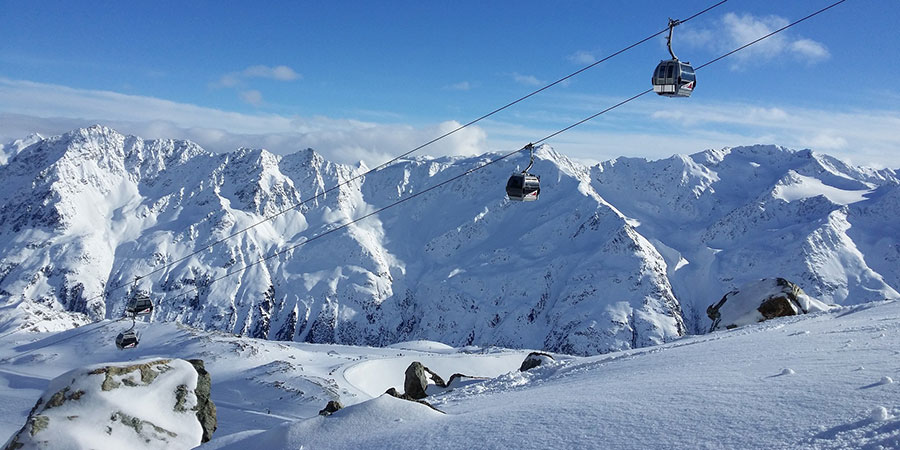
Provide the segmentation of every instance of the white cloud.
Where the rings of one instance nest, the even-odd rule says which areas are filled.
[[[597,61],[597,59],[592,52],[580,50],[569,56],[568,59],[574,63],[582,65],[587,65],[592,64]]]
[[[253,65],[241,71],[233,72],[224,75],[216,82],[211,84],[212,87],[234,87],[240,85],[246,80],[254,78],[259,78],[270,79],[280,81],[294,81],[302,78],[302,76],[291,68],[283,65],[275,66],[271,67],[262,65]]]
[[[154,98],[103,91],[76,89],[63,86],[0,78],[0,143],[38,132],[44,135],[55,135],[96,123],[102,123],[123,133],[136,135],[149,139],[164,138],[191,139],[210,151],[227,152],[242,147],[265,148],[275,153],[286,154],[311,146],[333,161],[352,163],[364,160],[371,168],[394,156],[408,151],[460,125],[452,121],[418,127],[401,124],[384,124],[324,117],[290,117],[273,114],[244,114]],[[486,135],[483,129],[472,125],[422,150],[418,154],[445,155],[474,155],[487,151]]]
[[[810,62],[817,62],[830,58],[830,53],[824,45],[815,41],[807,39],[801,39],[791,43],[791,51],[803,57]]]
[[[530,75],[525,75],[517,73],[513,73],[512,76],[515,82],[527,86],[539,86],[545,84],[534,76]]]
[[[400,123],[376,123],[350,119],[236,113],[154,98],[0,78],[0,144],[36,132],[49,136],[97,123],[146,138],[191,139],[210,151],[225,152],[241,147],[263,148],[284,155],[310,146],[336,162],[354,163],[362,159],[371,168],[458,127],[459,123],[451,121],[416,127]],[[896,130],[900,129],[900,110],[829,110],[796,108],[777,104],[762,105],[694,100],[688,105],[669,102],[664,110],[647,97],[560,135],[548,142],[559,151],[579,161],[599,161],[625,155],[659,159],[677,153],[692,153],[708,148],[768,143],[795,148],[808,148],[876,167],[900,167]],[[508,119],[516,123],[506,123],[490,119],[458,132],[416,153],[432,155],[469,155],[520,148],[523,144],[542,138],[583,117],[616,103],[619,99],[561,93],[545,100],[555,105],[570,105],[569,109],[541,109],[539,104]]]
[[[240,96],[245,102],[254,106],[259,106],[263,104],[263,101],[261,92],[257,90],[247,90],[241,92]]]
[[[270,67],[262,65],[257,65],[249,67],[243,71],[243,75],[248,78],[265,78],[283,81],[292,81],[300,78],[299,74],[289,67],[281,65],[280,66]]]
[[[675,36],[673,46],[677,52],[678,43],[683,42],[690,46],[706,48],[715,52],[726,52],[765,36],[789,24],[788,20],[779,16],[755,16],[751,14],[743,14],[727,13],[719,20],[716,29],[696,29],[690,28]],[[792,37],[787,30],[769,37],[729,57],[732,69],[744,69],[750,61],[767,61],[783,57],[793,57],[807,63],[817,63],[828,59],[831,55],[824,44],[810,39]]]
[[[730,146],[746,143],[772,143],[794,148],[810,148],[817,151],[832,152],[836,156],[856,161],[861,164],[900,167],[900,156],[897,151],[896,129],[900,129],[900,110],[850,110],[840,111],[785,107],[762,108],[754,105],[726,103],[709,103],[695,102],[690,107],[676,106],[649,115],[653,118],[679,128],[682,135],[704,135],[714,132],[723,132],[733,140]],[[755,136],[766,137],[766,141],[748,141]]]
[[[823,133],[819,133],[804,139],[805,141],[809,143],[809,147],[822,151],[829,151],[842,150],[848,148],[848,141],[842,137],[829,132],[825,132]]]
[[[664,158],[676,153],[689,154],[706,149],[757,144],[776,144],[797,149],[808,148],[861,164],[877,167],[900,167],[900,155],[896,130],[900,129],[900,109],[831,109],[797,108],[784,103],[753,104],[692,99],[689,104],[668,102],[655,96],[647,96],[555,137],[548,143],[561,152],[580,161],[601,161],[623,155],[650,158]],[[555,109],[557,115],[542,120],[519,113],[507,119],[511,123],[503,123],[493,120],[480,123],[488,134],[488,141],[492,148],[512,148],[548,135],[575,121],[616,103],[622,99],[573,93],[560,93],[546,98],[531,106],[528,111],[542,112],[544,105],[568,105],[566,110]],[[665,102],[665,108],[660,108],[660,101]]]

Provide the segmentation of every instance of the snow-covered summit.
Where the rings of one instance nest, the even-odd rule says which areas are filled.
[[[31,145],[44,139],[39,133],[33,133],[21,139],[16,139],[4,144],[0,144],[0,166],[5,165],[9,159],[17,154],[24,149]]]

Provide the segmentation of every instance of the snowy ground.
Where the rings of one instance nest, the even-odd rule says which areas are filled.
[[[686,338],[661,346],[585,358],[559,357],[555,365],[521,373],[516,370],[528,351],[489,348],[453,349],[438,343],[414,342],[379,348],[270,342],[192,330],[172,324],[138,324],[143,334],[141,346],[131,351],[117,351],[112,340],[128,324],[106,322],[56,334],[39,335],[20,333],[0,339],[0,435],[9,437],[23,424],[28,412],[51,378],[80,365],[154,357],[204,358],[213,380],[212,396],[219,410],[219,428],[208,448],[424,448],[811,448],[900,448],[900,301],[868,304],[800,317],[785,318],[727,331]],[[417,359],[446,379],[455,372],[492,378],[434,396],[428,400],[448,414],[435,413],[424,406],[378,395],[390,386],[402,389],[404,368]],[[350,406],[328,418],[315,414],[334,397]]]

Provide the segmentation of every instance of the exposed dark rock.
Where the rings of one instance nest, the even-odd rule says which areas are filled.
[[[203,429],[203,434],[201,440],[202,443],[208,442],[217,428],[217,414],[216,407],[210,396],[211,384],[211,379],[209,374],[205,369],[204,362],[199,359],[192,359],[187,361],[192,364],[198,374],[197,386],[195,390],[195,394],[197,398],[197,404],[195,407],[197,417]]]
[[[555,360],[552,355],[542,352],[532,352],[527,355],[525,359],[520,366],[519,371],[526,371],[544,364],[551,362]]]
[[[63,390],[59,391],[52,396],[48,401],[44,409],[49,409],[63,405],[66,401],[71,400],[77,400],[81,398],[86,392],[80,390],[69,394],[70,389],[67,385]]]
[[[799,286],[783,278],[763,279],[746,285],[727,293],[716,303],[707,307],[707,315],[712,321],[709,332],[724,328],[730,329],[751,323],[782,317],[808,313],[828,309],[827,305],[809,297]]]
[[[105,378],[101,388],[104,391],[109,391],[120,387],[123,383],[129,386],[146,385],[152,383],[155,378],[161,373],[170,369],[166,364],[171,360],[158,360],[152,362],[141,364],[126,366],[108,366],[99,368],[94,370],[89,373],[90,375],[105,374]],[[138,371],[140,375],[140,384],[130,377],[126,378],[122,378],[121,382],[114,378]]]
[[[47,428],[50,422],[50,418],[46,416],[39,415],[35,416],[31,422],[31,429],[30,434],[33,436]]]
[[[168,442],[167,437],[174,438],[178,434],[160,427],[149,421],[140,419],[126,414],[120,411],[113,414],[109,419],[113,422],[119,422],[123,425],[134,430],[137,435],[140,436],[148,441],[152,440]]]
[[[455,382],[456,380],[465,378],[472,379],[487,379],[483,377],[475,377],[466,375],[459,373],[454,373],[449,379],[447,383],[446,382],[447,387],[451,387]]]
[[[404,385],[405,393],[416,399],[421,399],[427,397],[426,390],[429,384],[434,384],[443,388],[447,386],[442,378],[416,360],[406,369]]]
[[[325,408],[319,411],[319,415],[328,416],[337,411],[343,408],[343,405],[339,401],[335,400],[330,400],[327,404]]]
[[[441,413],[445,414],[444,412],[436,408],[429,403],[423,400],[414,398],[406,393],[400,394],[395,388],[391,387],[385,393],[394,397],[401,399],[418,403],[425,405],[432,409]]]

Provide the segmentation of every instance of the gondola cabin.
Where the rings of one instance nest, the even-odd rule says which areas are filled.
[[[506,188],[507,195],[510,200],[519,201],[534,201],[538,199],[540,192],[540,177],[527,173],[523,172],[514,174],[509,179]]]
[[[153,306],[149,296],[145,293],[137,290],[128,301],[125,310],[126,316],[133,317],[139,315],[146,315],[151,313],[153,309]]]
[[[658,95],[672,97],[689,97],[696,85],[696,79],[693,67],[688,63],[676,59],[660,61],[653,74],[652,81],[653,89]]]
[[[126,349],[134,348],[138,345],[139,341],[137,334],[133,330],[129,330],[121,333],[117,336],[115,341],[117,348],[121,350]]]

